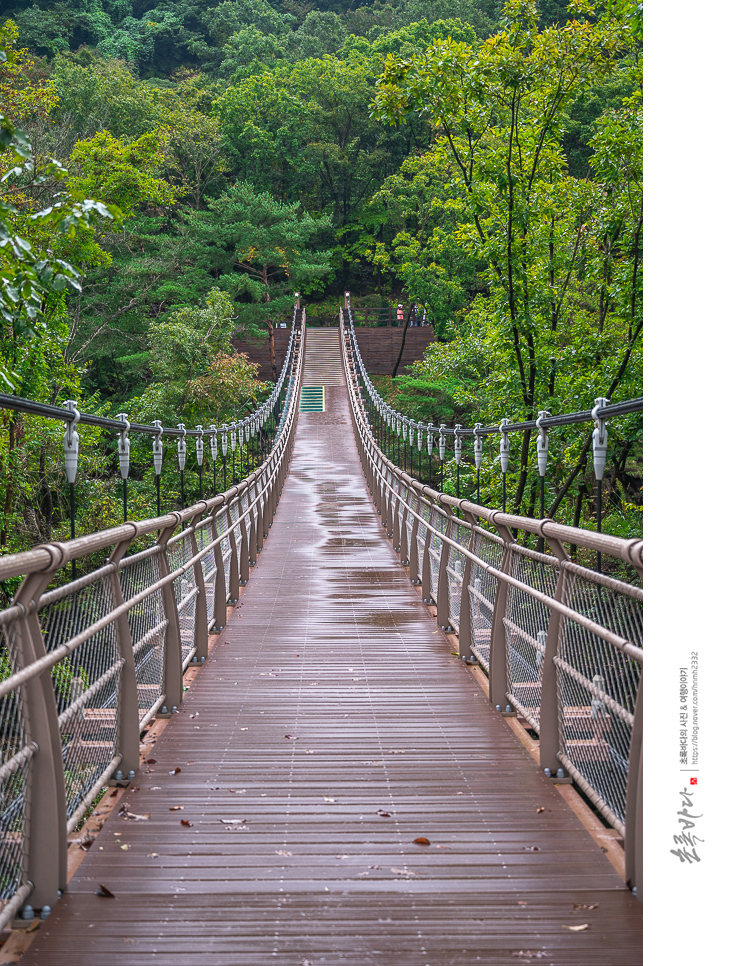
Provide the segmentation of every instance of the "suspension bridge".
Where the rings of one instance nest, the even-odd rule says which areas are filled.
[[[380,408],[358,354],[356,331],[346,306],[337,329],[307,329],[305,311],[295,312],[286,362],[265,412],[251,421],[253,433],[269,418],[273,429],[262,464],[223,492],[168,514],[0,558],[0,580],[23,579],[0,617],[5,673],[0,683],[2,924],[17,927],[16,960],[28,966],[99,963],[324,966],[398,963],[402,966],[542,961],[556,965],[641,963],[642,824],[641,542],[488,509],[430,488],[391,461],[379,444]],[[601,556],[602,567],[576,562],[570,548]],[[608,405],[589,415],[600,426]],[[426,428],[431,447],[440,430]]]

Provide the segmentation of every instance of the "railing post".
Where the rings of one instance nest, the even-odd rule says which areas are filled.
[[[442,539],[437,590],[437,622],[444,631],[451,630],[448,601],[448,566],[451,546]],[[444,536],[450,537],[451,522],[453,517],[452,511],[448,507]]]
[[[421,568],[421,578],[423,590],[422,597],[425,604],[434,604],[431,588],[431,563],[430,552],[432,533],[427,526],[425,529],[423,558]],[[431,525],[433,521],[433,502],[430,497],[426,497],[422,494],[428,502],[428,521]]]
[[[238,555],[232,516],[229,500],[226,504],[226,513],[227,529],[229,530],[228,539],[231,552],[230,556],[229,571],[228,602],[234,605],[238,600],[240,583],[239,578]]]
[[[472,639],[472,618],[471,597],[469,591],[473,564],[471,557],[466,556],[462,578],[462,588],[460,601],[459,622],[459,656],[466,661],[470,661],[472,657],[471,651]],[[476,519],[465,511],[465,519],[471,528],[468,550],[472,555],[475,551],[476,533]]]
[[[637,899],[643,900],[643,679],[643,675],[639,682],[634,712],[634,721],[630,745],[627,784],[627,802],[625,828],[625,846],[626,880],[629,887],[636,890]]]
[[[257,485],[256,522],[256,548],[258,554],[263,550],[265,535],[265,486],[262,474],[257,480]]]
[[[264,537],[267,538],[273,524],[273,519],[275,507],[275,482],[271,468],[267,469],[266,496],[264,502]]]
[[[400,539],[400,548],[401,564],[407,566],[409,562],[408,556],[409,548],[406,522],[407,516],[410,511],[408,504],[408,492],[406,492],[405,502],[402,505],[402,517]]]
[[[122,759],[113,777],[118,781],[128,781],[134,778],[139,766],[139,700],[137,686],[136,666],[128,615],[126,611],[115,619],[115,626],[119,658],[124,661],[119,674],[116,723],[116,752]],[[119,571],[119,562],[124,556],[136,533],[137,528],[134,523],[127,523],[135,531],[131,537],[117,544],[108,559],[116,567],[110,575],[113,607],[119,607],[125,603]]]
[[[418,570],[418,544],[417,540],[418,534],[419,522],[415,517],[421,515],[421,509],[422,497],[419,493],[414,511],[414,517],[411,533],[411,539],[409,551],[409,576],[413,585],[418,585],[420,581]]]
[[[248,508],[244,510],[242,505],[244,491],[241,491],[237,498],[239,502],[239,525],[241,537],[239,560],[239,579],[242,586],[246,586],[250,577],[250,554],[248,534],[246,526],[246,515]]]
[[[489,675],[490,685],[490,699],[497,709],[504,712],[507,706],[508,681],[507,676],[507,638],[504,624],[509,590],[509,586],[506,581],[498,580],[498,586],[495,596],[490,637]],[[500,570],[509,575],[512,565],[512,552],[510,548],[512,535],[508,527],[497,524],[492,518],[491,522],[496,526],[503,541],[504,549]]]
[[[383,478],[382,482],[383,488],[384,511],[383,522],[387,536],[390,540],[393,536],[393,507],[392,492],[388,489],[387,472],[387,467],[383,467]]]
[[[400,553],[401,529],[399,524],[400,502],[398,498],[400,490],[400,478],[391,471],[391,533],[393,548],[395,552]]]
[[[249,505],[247,511],[249,515],[249,536],[248,540],[249,552],[249,563],[252,568],[256,563],[258,550],[257,523],[258,513],[256,499],[257,501],[257,480],[252,480],[249,487],[248,494]]]
[[[558,655],[563,618],[557,610],[552,610],[550,615],[542,664],[542,677],[540,697],[540,766],[546,773],[555,774],[560,765],[557,755],[560,748],[560,729],[561,705],[555,659]],[[559,573],[554,598],[558,603],[564,603],[569,580],[568,572],[561,566]],[[560,541],[547,537],[545,539],[559,562],[569,559],[568,555]]]
[[[28,797],[25,814],[25,840],[27,844],[25,878],[34,885],[27,904],[37,910],[53,906],[67,883],[67,837],[64,769],[54,689],[50,670],[46,670],[25,682],[21,687],[21,702],[29,740],[37,749],[29,761]],[[14,636],[17,649],[13,655],[16,663],[15,670],[19,670],[47,654],[35,605],[63,561],[62,552],[55,546],[46,546],[52,561],[45,572],[26,575],[13,600],[24,608],[24,615],[16,622],[14,635],[8,635],[11,642]]]
[[[227,589],[225,583],[225,573],[221,542],[217,539],[219,535],[219,512],[214,508],[211,513],[213,536],[213,550],[216,567],[216,573],[214,589],[214,607],[213,614],[216,628],[218,633],[226,625]]]
[[[162,691],[165,696],[165,702],[161,709],[160,717],[164,717],[168,712],[173,713],[182,704],[183,694],[182,650],[178,607],[173,582],[168,582],[161,589],[162,606],[167,622],[165,631]],[[167,544],[181,522],[180,514],[175,513],[176,520],[174,524],[160,531],[157,542],[161,551],[159,555],[159,570],[161,579],[171,574],[167,552]]]
[[[202,563],[200,558],[193,563],[194,577],[198,591],[196,602],[194,624],[194,644],[196,653],[192,663],[202,663],[206,661],[209,655],[208,644],[208,629],[207,600]],[[202,509],[191,518],[189,529],[193,555],[197,556],[200,551],[196,535],[199,524],[207,508],[207,503]]]

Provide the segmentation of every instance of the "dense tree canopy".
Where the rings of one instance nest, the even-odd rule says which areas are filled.
[[[87,411],[136,413],[144,419],[225,421],[253,403],[275,371],[275,360],[260,373],[230,350],[234,333],[273,341],[273,325],[289,315],[295,291],[331,310],[345,288],[370,305],[417,301],[427,308],[440,340],[410,373],[383,387],[399,408],[428,420],[490,423],[590,407],[595,397],[640,395],[642,318],[641,5],[633,0],[390,0],[15,0],[1,29],[0,258],[3,321],[0,374],[6,389],[46,401],[76,397]],[[7,547],[16,521],[19,545],[50,534],[62,515],[50,481],[60,479],[60,448],[49,427],[5,413],[0,434],[2,542]],[[585,434],[564,432],[551,491],[551,511],[590,526],[594,486]],[[619,530],[634,532],[641,497],[640,426],[630,419],[619,425],[608,487]],[[528,431],[514,454],[509,500],[516,511],[534,512],[537,480],[533,436]],[[90,463],[89,521],[114,507],[111,454],[101,445]],[[30,512],[41,492],[48,496],[42,520]],[[146,466],[138,466],[142,509]]]

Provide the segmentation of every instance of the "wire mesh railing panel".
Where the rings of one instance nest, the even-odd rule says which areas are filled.
[[[460,624],[460,613],[463,584],[463,578],[466,560],[464,554],[454,547],[450,547],[449,562],[447,569],[448,607],[450,624],[458,631]],[[471,528],[460,522],[458,518],[454,517],[449,522],[449,528],[448,537],[467,549],[471,539]]]
[[[167,546],[168,564],[171,572],[184,568],[184,572],[174,580],[173,584],[179,620],[182,665],[186,666],[195,649],[195,613],[199,591],[195,578],[194,568],[190,562],[194,554],[192,529],[184,529],[179,539]]]
[[[485,670],[489,670],[494,608],[499,584],[498,578],[473,561],[469,591],[472,626],[472,652]],[[503,546],[499,540],[484,532],[476,531],[472,553],[487,565],[500,570],[503,556]]]
[[[556,662],[560,700],[560,759],[571,765],[598,794],[622,824],[626,820],[626,790],[630,746],[636,700],[642,668],[639,662],[569,618],[562,621]],[[643,643],[641,601],[619,590],[605,586],[568,572],[565,601],[572,609],[609,629],[640,649]]]
[[[132,606],[128,613],[129,624],[135,663],[140,721],[162,694],[165,644],[165,636],[168,623],[164,613],[161,590],[157,590]],[[125,602],[160,580],[159,554],[129,559],[120,571],[120,581]]]
[[[67,817],[71,817],[100,776],[115,755],[119,677],[122,665],[119,652],[116,624],[112,621],[93,634],[53,667],[51,673],[57,706],[65,777]],[[84,578],[65,587],[65,594],[39,609],[39,618],[46,650],[51,653],[72,638],[79,635],[114,609],[114,601],[111,576],[103,567],[100,576],[78,589]]]
[[[30,761],[33,752],[23,710],[22,697],[19,690],[13,690],[0,699],[0,767],[2,771],[0,782],[0,900],[10,900],[24,884],[24,842],[26,807],[29,788]],[[0,673],[3,681],[17,670],[12,655],[18,653],[14,621],[0,627]]]
[[[506,611],[504,621],[507,658],[508,695],[516,708],[524,715],[536,732],[540,732],[540,710],[544,657],[551,611],[548,606],[520,588],[509,586]],[[520,553],[520,547],[512,546],[511,573],[512,577],[550,597],[554,596],[557,584],[559,569],[557,560],[546,555],[540,555],[540,559]]]
[[[448,515],[438,507],[432,505],[431,525],[437,532],[432,532],[429,547],[430,581],[431,599],[438,600],[438,584],[441,554],[447,547],[439,534],[446,534],[448,525]]]
[[[196,535],[200,551],[209,548],[203,555],[201,561],[206,598],[206,609],[208,625],[212,622],[214,617],[215,595],[215,586],[217,571],[214,551],[211,544],[215,538],[212,519],[208,518],[196,529]]]

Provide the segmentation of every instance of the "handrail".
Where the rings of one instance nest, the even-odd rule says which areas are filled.
[[[22,916],[45,918],[66,885],[67,832],[78,822],[106,782],[129,782],[139,768],[139,733],[155,715],[168,718],[182,703],[184,669],[208,659],[208,632],[225,626],[227,604],[236,601],[271,527],[291,459],[302,378],[306,312],[294,332],[281,378],[288,377],[278,430],[266,461],[245,479],[212,498],[155,518],[132,522],[66,542],[48,544],[0,558],[0,579],[23,578],[10,606],[0,613],[0,731],[6,737],[0,748],[0,773],[8,784],[0,821],[0,878],[6,903],[0,911],[0,929],[22,908]],[[86,560],[89,573],[46,592],[61,567],[72,560]],[[155,545],[127,557],[127,550],[139,536],[156,533]]]
[[[612,404],[603,396],[596,400],[596,405],[591,409],[553,416],[547,415],[530,420],[513,423],[503,420],[499,425],[463,427],[450,427],[445,424],[437,426],[410,418],[389,406],[382,398],[371,381],[363,364],[357,343],[356,329],[352,316],[352,311],[348,306],[347,311],[352,343],[352,351],[358,370],[372,402],[380,414],[396,423],[400,427],[405,426],[427,431],[433,440],[437,434],[450,437],[473,438],[496,434],[505,434],[532,429],[545,429],[585,422],[605,421],[611,418],[643,411],[643,397],[635,398]]]
[[[227,455],[230,449],[232,462],[232,476],[235,481],[235,449],[238,444],[241,452],[241,476],[243,472],[243,454],[245,445],[247,462],[250,455],[249,442],[251,436],[275,429],[285,380],[289,378],[298,310],[295,304],[290,337],[280,374],[268,397],[249,415],[219,426],[212,424],[206,428],[201,424],[191,429],[180,423],[175,427],[165,427],[157,420],[151,425],[130,422],[124,412],[113,419],[79,411],[75,400],[66,400],[61,407],[0,393],[0,408],[62,422],[65,471],[69,489],[71,538],[76,537],[76,506],[75,489],[79,463],[80,439],[76,428],[79,423],[118,433],[118,466],[123,486],[123,506],[125,523],[127,519],[127,489],[131,455],[130,432],[152,438],[153,463],[157,495],[157,513],[161,512],[161,482],[164,454],[162,437],[178,438],[176,457],[180,473],[180,503],[185,505],[185,470],[188,457],[187,436],[195,441],[195,453],[200,479],[200,496],[203,497],[203,467],[205,459],[204,439],[210,438],[210,464],[213,469],[213,486],[217,485],[216,473],[219,449],[222,453],[224,486],[227,485]],[[259,434],[260,452],[262,438]]]
[[[177,427],[159,427],[152,425],[128,422],[119,417],[113,419],[79,411],[75,415],[73,409],[52,405],[0,392],[0,409],[6,409],[69,423],[78,423],[120,432],[124,430],[154,437],[160,435],[177,438],[214,436],[220,436],[231,429],[250,425],[270,413],[281,390],[286,377],[292,350],[295,328],[293,324],[284,362],[275,386],[261,405],[246,417],[224,427],[211,424],[208,428],[197,426],[193,429],[188,428],[179,423]]]
[[[539,737],[541,768],[555,781],[573,780],[625,842],[627,883],[639,893],[642,885],[641,836],[643,714],[641,693],[643,659],[641,618],[643,543],[488,508],[432,489],[399,468],[381,451],[371,430],[358,376],[362,377],[354,334],[342,313],[340,327],[341,347],[356,441],[367,483],[388,535],[426,603],[435,604],[438,624],[458,637],[458,654],[469,663],[478,663],[488,675],[490,699],[502,714],[518,714]],[[604,572],[594,572],[571,561],[570,546],[596,551],[608,558]],[[537,534],[545,543],[547,553],[520,546],[515,536],[518,532]]]

